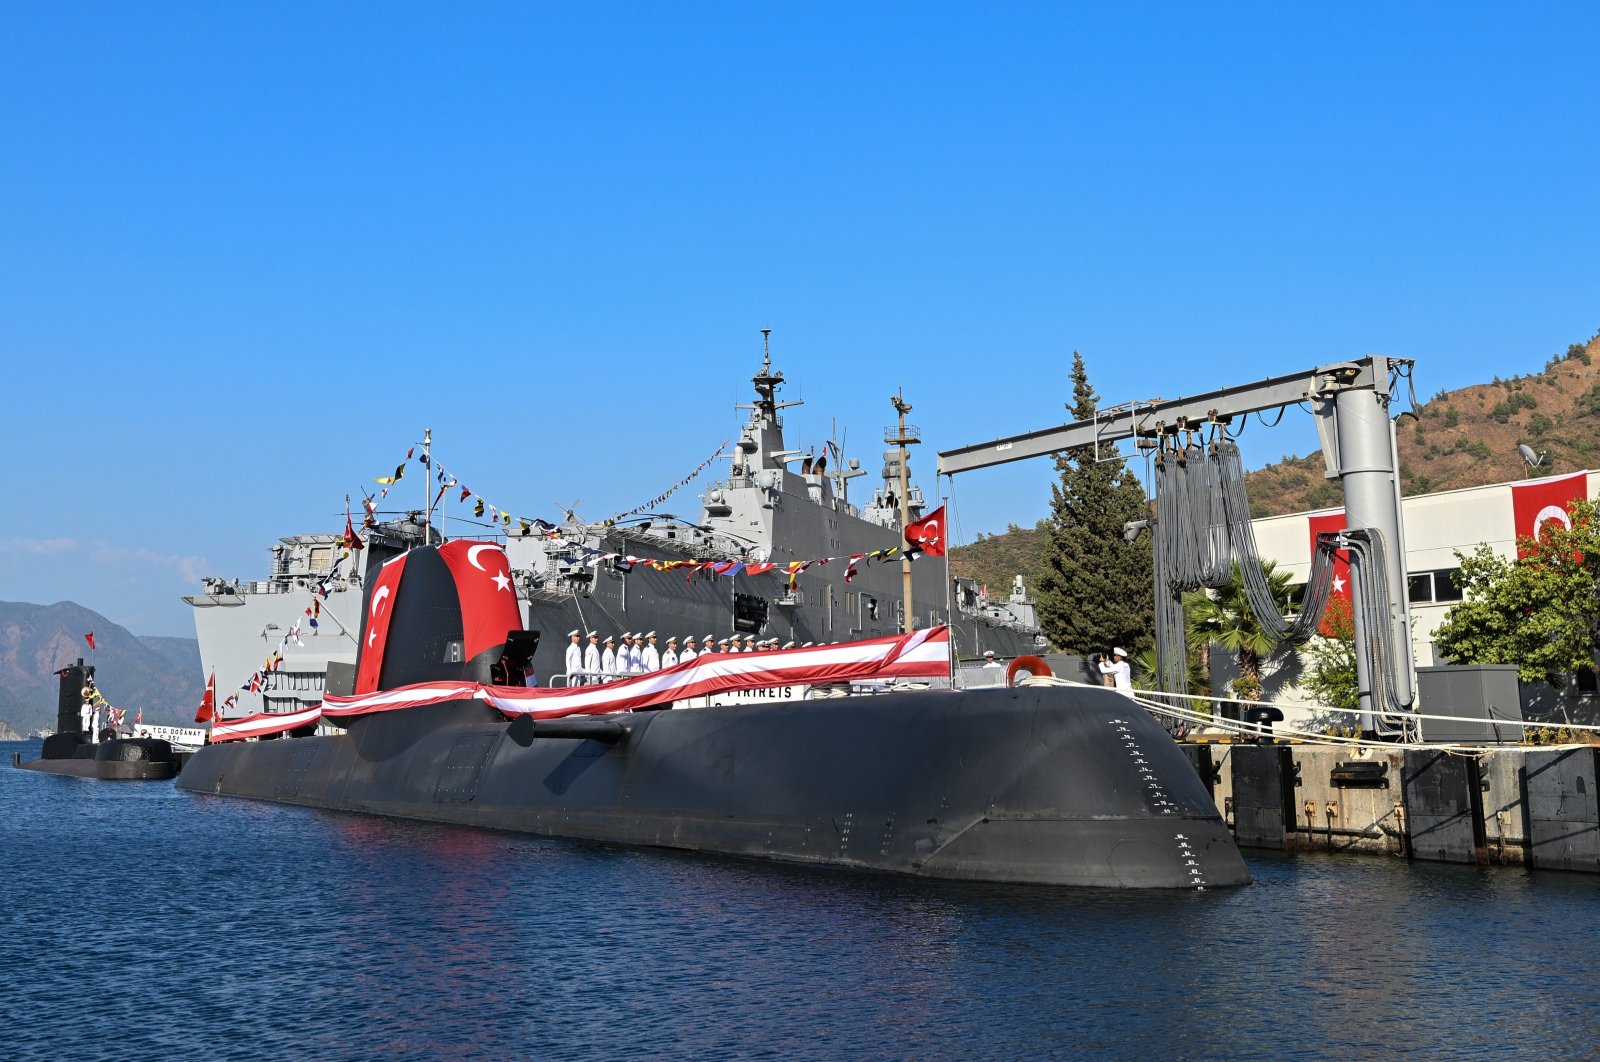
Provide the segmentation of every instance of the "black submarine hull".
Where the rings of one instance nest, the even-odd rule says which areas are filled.
[[[1170,737],[1143,709],[1107,689],[1031,686],[1011,689],[910,692],[793,702],[507,722],[481,701],[460,701],[357,718],[343,735],[217,744],[196,752],[176,780],[182,790],[572,838],[952,879],[1098,887],[1199,888],[1248,884],[1249,874],[1205,787]]]

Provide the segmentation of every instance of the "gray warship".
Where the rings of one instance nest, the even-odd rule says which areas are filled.
[[[784,565],[901,546],[902,506],[914,521],[928,508],[915,485],[900,499],[902,447],[885,452],[881,480],[864,506],[850,502],[850,482],[869,473],[834,444],[817,453],[788,448],[784,436],[782,410],[802,403],[778,398],[785,379],[765,348],[751,403],[735,407],[745,413],[723,476],[703,490],[698,520],[655,512],[591,523],[570,514],[560,525],[502,532],[494,539],[507,550],[527,629],[544,634],[532,665],[541,684],[563,683],[565,632],[574,628],[609,635],[657,631],[660,638],[747,635],[800,644],[877,638],[903,629],[899,561],[861,565],[847,584],[842,561],[805,570],[791,583]],[[296,712],[318,703],[325,692],[349,692],[357,655],[365,574],[401,552],[444,540],[431,512],[397,513],[362,532],[367,548],[343,558],[338,533],[285,536],[272,548],[271,572],[262,580],[205,578],[202,593],[183,598],[193,609],[204,673],[216,673],[220,691],[233,690],[278,655],[257,691],[239,690],[228,715]],[[974,660],[990,649],[1003,659],[1044,650],[1032,602],[1020,578],[994,601],[970,579],[947,580],[944,561],[925,557],[912,566],[915,626],[950,625],[955,656]],[[626,561],[631,556],[671,561],[771,562],[778,568],[759,574],[685,576]],[[596,565],[595,553],[616,555]]]

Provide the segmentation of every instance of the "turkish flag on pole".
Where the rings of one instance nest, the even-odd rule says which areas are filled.
[[[906,529],[905,536],[908,548],[918,548],[926,555],[934,557],[943,557],[946,551],[945,506],[941,507],[919,520],[910,523]]]
[[[1347,609],[1353,608],[1353,596],[1350,584],[1349,551],[1340,549],[1334,552],[1334,575],[1330,597],[1330,603],[1335,599],[1341,600]],[[1341,531],[1346,527],[1346,517],[1343,509],[1332,513],[1316,515],[1307,518],[1312,558],[1316,555],[1318,534]],[[1326,615],[1319,625],[1319,632],[1325,636],[1332,636],[1332,627]]]
[[[84,637],[90,649],[95,651],[96,647],[93,632],[89,632],[84,635]]]
[[[1570,511],[1571,503],[1585,498],[1587,493],[1587,472],[1579,472],[1564,476],[1518,482],[1511,485],[1517,553],[1519,560],[1531,551],[1525,547],[1525,541],[1537,540],[1543,528],[1552,522],[1561,524],[1569,529],[1573,526]]]
[[[202,701],[195,716],[195,722],[202,723],[211,721],[215,714],[215,675],[213,670],[208,679]]]

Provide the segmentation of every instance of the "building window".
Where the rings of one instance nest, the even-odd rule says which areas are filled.
[[[1438,602],[1448,602],[1459,601],[1463,599],[1463,593],[1459,583],[1459,569],[1434,570],[1433,575],[1434,600]]]
[[[1433,601],[1433,576],[1431,572],[1410,575],[1408,579],[1408,600],[1413,603],[1423,603]]]

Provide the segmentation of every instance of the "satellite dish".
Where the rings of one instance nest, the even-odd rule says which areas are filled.
[[[1523,460],[1527,463],[1530,468],[1536,468],[1540,466],[1545,458],[1544,454],[1537,453],[1530,447],[1526,444],[1518,443],[1518,451]]]

